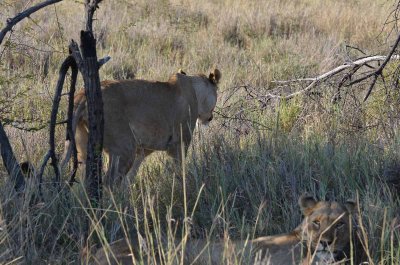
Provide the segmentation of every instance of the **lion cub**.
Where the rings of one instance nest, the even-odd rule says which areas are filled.
[[[316,265],[331,264],[342,264],[349,260],[352,229],[352,220],[351,215],[355,213],[357,208],[355,202],[349,201],[343,204],[337,202],[317,201],[312,196],[304,195],[299,198],[299,205],[304,216],[302,223],[290,233],[280,235],[260,237],[253,240],[243,241],[226,240],[221,242],[215,242],[204,240],[189,240],[184,250],[184,264],[249,264],[282,265],[312,264]],[[126,241],[122,239],[111,244],[106,253],[103,248],[97,251],[94,257],[94,264],[104,265],[109,264],[120,264],[127,265],[133,264],[133,257],[138,256],[136,248],[133,252],[129,249],[139,247],[132,244],[130,248]],[[175,260],[180,261],[180,257]]]

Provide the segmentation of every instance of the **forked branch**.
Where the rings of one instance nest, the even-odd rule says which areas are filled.
[[[370,74],[362,78],[355,80],[348,85],[350,86],[357,83],[358,83],[371,77],[373,77],[373,79],[368,90],[366,95],[364,99],[364,101],[367,100],[375,85],[378,77],[383,75],[382,74],[383,70],[391,59],[395,52],[400,42],[400,33],[396,41],[391,50],[382,64],[377,70]]]

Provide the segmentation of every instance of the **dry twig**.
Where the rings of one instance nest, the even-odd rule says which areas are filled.
[[[285,96],[275,95],[271,93],[266,94],[267,98],[290,99],[296,96],[309,91],[315,87],[320,83],[327,80],[332,77],[346,70],[351,69],[349,73],[348,72],[345,78],[347,79],[341,81],[339,85],[342,85],[361,69],[362,67],[367,65],[372,62],[379,62],[383,61],[382,65],[375,71],[365,76],[347,84],[344,86],[350,86],[365,80],[373,76],[379,76],[382,72],[387,63],[391,60],[400,60],[400,55],[393,55],[394,48],[391,53],[387,56],[371,56],[358,59],[350,63],[347,63],[333,69],[314,78],[309,78],[301,79],[286,81],[274,81],[274,83],[285,84],[295,82],[308,81],[312,82],[303,89],[290,94]],[[367,95],[368,96],[373,86],[371,86]],[[376,79],[373,84],[374,86]],[[398,43],[396,41],[396,46]]]
[[[30,8],[29,8],[22,12],[18,14],[14,17],[7,20],[7,25],[0,32],[0,45],[8,32],[12,30],[14,26],[20,22],[22,20],[28,17],[32,14],[41,9],[49,5],[57,3],[63,1],[61,0],[48,0],[46,1],[38,4]]]

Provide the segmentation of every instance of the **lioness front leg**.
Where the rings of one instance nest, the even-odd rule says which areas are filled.
[[[126,175],[126,177],[132,180],[134,179],[137,174],[141,164],[147,156],[151,154],[154,151],[145,149],[141,149],[136,152],[136,155],[132,166]]]
[[[175,167],[175,170],[179,169],[180,170],[182,168],[183,158],[186,157],[187,152],[189,144],[187,144],[183,143],[183,148],[181,144],[177,144],[170,147],[167,150],[168,155],[173,158]]]

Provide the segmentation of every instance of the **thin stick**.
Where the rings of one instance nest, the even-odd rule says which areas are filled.
[[[28,17],[32,14],[41,9],[49,5],[57,3],[63,1],[61,0],[49,0],[44,2],[43,2],[31,7],[24,11],[16,15],[15,17],[7,19],[7,25],[0,32],[0,45],[8,32],[12,30],[12,28],[22,20]]]

